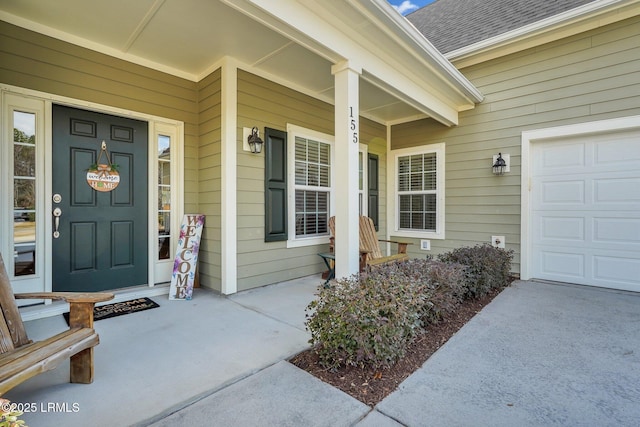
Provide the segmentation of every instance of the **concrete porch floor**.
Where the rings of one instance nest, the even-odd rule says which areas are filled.
[[[95,380],[91,385],[68,384],[69,364],[64,363],[54,370],[37,376],[13,389],[4,396],[15,403],[35,404],[36,412],[22,415],[27,425],[34,427],[55,425],[82,426],[146,425],[212,393],[308,348],[309,335],[304,328],[305,310],[322,280],[319,275],[299,279],[226,297],[205,289],[196,289],[191,301],[169,301],[167,295],[150,297],[161,307],[136,313],[98,321],[94,324],[102,342],[95,348]],[[40,340],[68,328],[62,315],[25,322],[30,339]]]

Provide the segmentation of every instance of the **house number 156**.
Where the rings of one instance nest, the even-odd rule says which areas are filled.
[[[350,122],[351,138],[352,142],[357,144],[358,142],[358,133],[356,130],[357,128],[357,124],[356,120],[353,115],[353,107],[349,107],[350,109]]]

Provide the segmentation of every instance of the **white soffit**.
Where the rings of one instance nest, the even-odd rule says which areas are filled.
[[[397,12],[384,0],[310,0],[288,1],[258,0],[114,0],[99,2],[80,0],[1,0],[0,5],[0,20],[83,47],[192,81],[199,81],[227,58],[255,73],[327,102],[334,102],[332,66],[345,60],[363,71],[361,82],[361,112],[367,117],[382,123],[400,122],[423,116],[433,117],[448,125],[457,124],[457,112],[472,108],[483,96]]]

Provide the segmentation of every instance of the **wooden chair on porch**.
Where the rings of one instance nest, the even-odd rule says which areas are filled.
[[[373,221],[371,218],[364,216],[359,216],[359,239],[360,261],[360,272],[368,267],[372,267],[388,263],[408,260],[407,246],[412,243],[378,239]],[[384,256],[381,251],[378,242],[387,242],[397,244],[397,253],[388,256]],[[330,239],[330,252],[334,252],[335,232],[335,217],[333,216],[328,220],[328,225],[331,234]]]
[[[65,292],[14,294],[9,279],[4,263],[0,254],[0,396],[22,382],[36,375],[55,368],[66,359],[70,359],[71,366],[70,379],[71,383],[92,383],[94,374],[93,357],[93,347],[99,343],[99,338],[93,327],[93,311],[95,303],[110,300],[114,297],[112,293],[75,293]],[[69,329],[43,341],[33,342],[28,338],[15,298],[66,300],[70,305]]]

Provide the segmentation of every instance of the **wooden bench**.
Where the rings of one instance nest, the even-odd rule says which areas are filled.
[[[373,267],[393,262],[398,262],[408,260],[407,246],[412,243],[378,239],[373,221],[371,218],[364,216],[359,216],[359,240],[360,262],[360,272],[369,267]],[[398,244],[397,253],[388,256],[384,256],[381,251],[378,242],[386,242]],[[333,252],[335,236],[335,217],[333,216],[329,219],[328,226],[331,232],[330,243],[330,251]]]
[[[66,359],[70,359],[71,366],[70,379],[71,383],[92,383],[94,378],[93,347],[99,343],[99,338],[93,327],[93,310],[95,303],[111,300],[114,295],[109,293],[75,293],[63,292],[18,294],[14,295],[4,263],[0,255],[0,396],[17,385],[34,376],[55,368]],[[69,329],[43,341],[33,342],[28,339],[16,302],[15,298],[66,300],[70,305]]]

